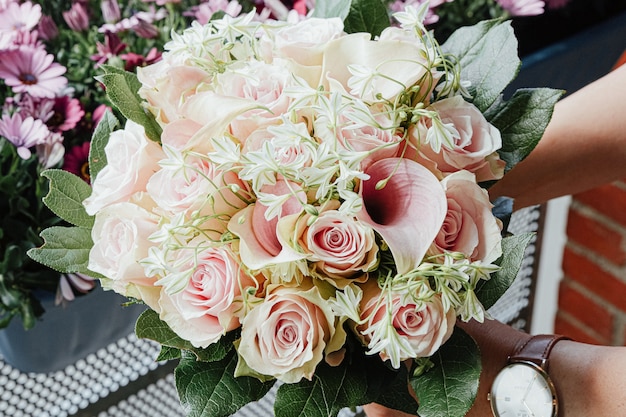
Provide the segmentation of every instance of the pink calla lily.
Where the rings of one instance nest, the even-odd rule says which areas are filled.
[[[281,241],[280,232],[284,226],[280,220],[302,211],[301,199],[307,200],[304,192],[299,191],[297,196],[292,196],[283,204],[281,216],[266,220],[265,215],[267,208],[258,202],[250,205],[233,216],[228,225],[230,231],[240,238],[239,249],[242,262],[249,268],[253,270],[259,270],[270,265],[292,262],[302,259],[304,255],[295,251],[288,245]],[[280,181],[275,184],[264,187],[262,191],[279,195],[291,192],[289,187],[284,181]]]
[[[396,264],[398,274],[407,273],[418,266],[442,226],[447,210],[447,205],[445,191],[437,178],[427,169],[415,161],[399,158],[389,158],[376,162],[368,167],[366,171],[370,178],[362,183],[361,192],[364,205],[358,216],[380,234],[390,248]],[[377,183],[388,178],[383,188],[377,189]]]

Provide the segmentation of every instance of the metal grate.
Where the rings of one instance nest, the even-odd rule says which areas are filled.
[[[532,315],[532,299],[535,286],[540,250],[540,235],[543,224],[543,218],[544,206],[536,206],[514,211],[508,230],[515,235],[525,233],[536,233],[527,248],[520,271],[511,286],[507,291],[489,311],[493,317],[514,327],[528,332],[530,328]]]

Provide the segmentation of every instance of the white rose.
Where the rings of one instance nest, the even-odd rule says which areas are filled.
[[[328,78],[331,86],[333,80],[338,82],[345,90],[367,102],[377,101],[379,95],[386,100],[393,101],[398,94],[426,78],[425,86],[434,87],[435,82],[429,82],[436,77],[433,72],[432,78],[428,78],[429,64],[425,58],[422,44],[400,40],[372,41],[369,34],[355,33],[330,42],[325,49],[322,73]]]
[[[105,152],[107,159],[107,165],[99,172],[92,185],[92,194],[83,203],[88,214],[93,215],[106,206],[117,202],[128,201],[133,194],[145,190],[146,184],[153,173],[159,170],[158,162],[164,155],[159,145],[148,139],[142,126],[129,120],[124,129],[113,131],[105,148]]]
[[[263,56],[268,62],[272,61],[274,57],[287,58],[291,59],[300,64],[306,66],[318,66],[322,64],[322,53],[328,42],[343,35],[343,23],[341,19],[337,18],[324,19],[316,18],[309,18],[295,24],[286,26],[272,33],[272,37],[266,36],[261,39],[261,51]]]
[[[149,236],[158,230],[158,218],[139,206],[128,202],[124,202],[111,205],[104,208],[96,214],[91,234],[94,244],[89,254],[88,269],[103,275],[112,281],[111,286],[116,292],[127,295],[129,290],[126,288],[131,284],[151,286],[154,280],[145,276],[144,269],[138,262],[145,258],[152,243],[148,240]]]

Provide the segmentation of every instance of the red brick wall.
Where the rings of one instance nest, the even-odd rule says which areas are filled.
[[[563,263],[564,276],[559,288],[559,306],[555,323],[555,332],[565,334],[577,340],[592,343],[614,345],[626,345],[626,181],[621,181],[573,196],[569,213],[567,231],[568,241],[564,250]]]

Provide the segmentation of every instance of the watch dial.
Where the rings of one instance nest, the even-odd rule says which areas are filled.
[[[523,364],[511,364],[504,368],[498,375],[493,385],[491,395],[492,406],[496,415],[502,417],[552,417],[554,409],[554,397],[552,388],[544,376],[532,366]]]

